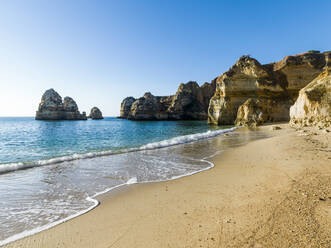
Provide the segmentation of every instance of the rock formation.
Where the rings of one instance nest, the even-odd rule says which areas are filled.
[[[143,97],[137,99],[130,97],[124,99],[121,105],[120,118],[126,118],[132,120],[207,120],[207,112],[210,98],[214,93],[216,85],[216,80],[214,80],[210,83],[205,83],[200,87],[196,82],[192,81],[185,84],[180,84],[180,85],[175,95],[169,96],[154,96],[149,92],[145,93]]]
[[[316,78],[299,92],[299,96],[295,103],[290,110],[291,124],[298,126],[317,126],[321,128],[331,127],[331,68],[328,68]]]
[[[303,88],[321,73],[326,64],[328,53],[321,53],[317,51],[313,51],[297,55],[285,57],[281,62],[262,65],[255,59],[248,56],[242,56],[231,69],[217,78],[215,93],[210,101],[208,112],[208,122],[214,124],[218,124],[257,125],[265,122],[288,121],[290,105],[293,105],[298,96],[299,90]]]
[[[124,99],[121,104],[120,113],[120,117],[118,118],[122,118],[126,119],[128,116],[131,110],[131,107],[134,101],[135,103],[136,99],[132,97],[128,97]]]
[[[86,120],[87,118],[85,112],[81,114],[78,109],[78,107],[76,103],[73,99],[69,97],[65,97],[62,103],[62,97],[53,89],[48,89],[43,95],[34,119],[39,120]]]
[[[268,122],[278,122],[288,119],[283,117],[288,117],[289,106],[293,103],[290,100],[287,102],[283,99],[278,100],[265,98],[250,98],[244,102],[238,109],[237,116],[235,122],[236,126],[247,126],[254,127],[262,124]]]
[[[143,97],[136,99],[132,97],[125,98],[121,105],[121,117],[133,120],[203,120],[208,118],[208,123],[223,125],[243,125],[254,126],[269,122],[290,121],[290,108],[298,98],[299,91],[308,85],[300,94],[298,101],[291,111],[292,122],[317,122],[309,115],[318,114],[318,121],[324,119],[323,123],[328,123],[330,113],[326,104],[329,98],[328,83],[329,74],[325,73],[318,77],[319,83],[310,84],[326,67],[330,68],[331,58],[331,52],[310,51],[293,56],[288,56],[278,62],[262,65],[255,59],[248,56],[243,56],[226,72],[209,83],[203,84],[200,88],[197,83],[192,81],[180,85],[175,95],[162,97],[154,96],[150,93],[146,93]],[[309,92],[318,92],[324,92],[320,102],[312,104],[313,99]],[[325,87],[320,86],[322,81]]]
[[[216,83],[217,77],[211,81],[211,83],[206,82],[200,87],[202,94],[203,98],[203,102],[204,108],[206,113],[208,113],[208,109],[210,100],[213,95],[214,95],[216,87]]]
[[[102,115],[102,113],[99,108],[95,107],[94,106],[91,110],[89,115],[88,118],[90,118],[94,120],[97,120],[104,119]]]
[[[205,110],[204,102],[203,93],[201,89],[197,83],[193,81],[191,81],[185,84],[181,83],[175,95],[172,97],[171,104],[168,109],[168,112],[170,119],[176,119],[180,120],[182,119],[207,120],[207,113]]]
[[[168,115],[166,111],[167,107],[170,103],[169,99],[166,98],[168,97],[160,97],[152,95],[149,91],[143,95],[144,96],[134,101],[128,114],[127,118],[131,120],[163,120],[168,118]]]

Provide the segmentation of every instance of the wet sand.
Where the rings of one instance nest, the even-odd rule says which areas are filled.
[[[331,247],[331,133],[320,130],[307,128],[303,131],[293,129],[282,123],[281,130],[270,131],[270,125],[261,128],[270,133],[273,137],[255,141],[243,146],[227,150],[211,159],[216,166],[209,170],[190,176],[167,182],[133,185],[102,196],[100,206],[86,214],[50,229],[10,244],[4,247],[36,247],[40,248],[55,247],[163,247]]]

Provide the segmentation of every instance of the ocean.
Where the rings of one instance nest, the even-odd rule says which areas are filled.
[[[267,137],[264,133],[256,131],[236,132],[234,127],[228,126],[210,126],[204,121],[141,121],[137,122],[108,117],[103,120],[71,121],[37,121],[30,117],[1,117],[0,122],[0,209],[0,245],[5,244],[48,228],[82,214],[96,207],[98,203],[95,197],[118,187],[129,184],[170,180],[189,175],[208,169],[214,166],[208,159],[220,153],[226,149],[244,144],[252,140]]]

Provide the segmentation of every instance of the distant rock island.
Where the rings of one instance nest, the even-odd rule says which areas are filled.
[[[132,97],[128,97],[123,100],[121,106],[120,117],[132,120],[207,120],[211,124],[223,125],[256,126],[264,123],[290,121],[290,107],[292,123],[307,125],[317,122],[321,125],[330,126],[330,70],[331,52],[312,51],[292,56],[288,56],[278,62],[262,65],[255,59],[249,56],[243,56],[226,72],[215,79],[210,83],[206,83],[200,87],[197,83],[192,81],[180,85],[175,95],[161,97],[146,93],[143,97],[136,99]]]
[[[91,110],[89,115],[88,118],[90,118],[94,120],[97,120],[104,119],[102,113],[99,108],[95,107],[94,106]]]
[[[76,103],[72,98],[67,96],[62,101],[62,97],[53,89],[48,89],[43,95],[34,119],[39,120],[87,120],[86,114],[85,112],[79,113],[78,107]]]

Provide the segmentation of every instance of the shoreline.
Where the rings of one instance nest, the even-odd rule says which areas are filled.
[[[165,182],[178,179],[196,174],[210,169],[214,167],[214,164],[207,159],[214,156],[220,152],[218,152],[205,158],[198,159],[201,161],[207,163],[211,166],[185,174],[174,176],[168,179],[156,181],[149,181],[137,182],[137,178],[131,178],[125,183],[110,187],[98,192],[91,196],[86,196],[86,201],[92,202],[93,205],[72,215],[66,217],[57,221],[35,228],[21,232],[0,241],[0,247],[1,247],[39,233],[47,230],[90,212],[101,204],[99,198],[106,194],[110,194],[114,191],[119,190],[133,184],[145,184]],[[130,148],[118,153],[111,151],[96,152],[96,154],[92,156],[88,153],[80,154],[84,158],[90,158],[108,156],[117,155],[124,153],[139,152],[145,150],[155,150],[168,147],[187,144],[201,141],[207,139],[214,138],[237,130],[239,127],[230,127],[228,128],[198,133],[180,136],[157,142],[151,143],[135,148]],[[79,158],[70,158],[73,156],[71,155],[42,160],[36,162],[44,162],[40,165],[30,167],[36,167],[47,165],[49,161],[51,165],[67,161],[76,160]],[[27,166],[22,169],[14,169],[17,170],[22,170],[31,168],[26,164],[21,162],[11,163],[7,165],[20,164]],[[61,159],[64,161],[56,161]]]
[[[246,145],[229,149],[211,160],[216,166],[201,173],[164,182],[135,184],[117,189],[96,198],[102,203],[91,211],[76,218],[39,233],[8,244],[3,247],[59,247],[90,247],[93,241],[93,247],[108,247],[116,239],[116,247],[127,247],[139,241],[137,248],[147,244],[151,247],[168,247],[165,243],[173,245],[169,247],[181,247],[186,244],[190,247],[196,247],[191,242],[201,243],[202,247],[214,247],[217,242],[222,246],[225,241],[223,235],[212,237],[213,227],[221,225],[210,225],[210,214],[214,215],[222,209],[219,205],[223,205],[223,211],[228,207],[217,196],[224,196],[224,200],[235,201],[238,194],[245,198],[246,203],[254,205],[242,189],[237,189],[234,199],[228,196],[229,191],[228,184],[234,184],[235,188],[238,187],[235,182],[242,184],[249,188],[254,186],[251,181],[261,182],[251,178],[246,183],[241,173],[251,174],[250,170],[254,171],[259,180],[263,181],[259,174],[266,176],[266,170],[258,171],[253,163],[242,166],[243,158],[234,158],[233,155],[255,146],[277,140],[281,137],[286,137],[294,134],[296,138],[302,139],[295,131],[282,124],[282,130],[272,131],[275,136],[260,140],[250,142]],[[293,179],[302,173],[303,167],[293,166],[290,171],[279,173],[274,167],[271,178],[278,177],[277,184],[272,188],[279,188],[281,193],[276,193],[274,189],[267,189],[278,196],[293,183]],[[252,228],[255,214],[250,213],[240,221],[240,213],[231,215],[238,217],[231,217],[220,222],[228,224],[235,222],[235,226],[241,226],[240,230],[244,228],[243,220],[250,224],[248,229]],[[210,231],[206,240],[200,237],[196,241],[196,236],[200,236],[206,231],[197,232],[189,228],[190,225],[196,224],[197,220],[192,222],[185,220],[191,215],[194,220],[201,215],[199,223],[206,222],[204,225],[200,224],[196,227],[206,226]],[[204,185],[207,196],[210,190],[216,191],[217,195],[210,195],[205,199],[206,203],[202,205],[198,198],[202,195],[193,187]],[[179,236],[172,232],[173,226],[184,227],[187,233],[193,234],[192,239],[182,240],[185,235]],[[188,209],[178,216],[171,211],[167,211],[169,207],[173,211],[178,200],[178,209]],[[265,200],[263,207],[274,204],[276,200],[266,200],[259,193],[259,200]],[[155,222],[160,222],[157,226],[158,232],[153,234],[151,238],[145,234],[155,229]],[[152,212],[155,218],[148,219],[142,214],[148,211]],[[256,161],[257,154],[243,154],[248,157],[252,156],[249,161]],[[131,226],[130,233],[125,232],[128,240],[121,238],[128,226]],[[181,201],[187,197],[195,208],[191,211],[192,205]],[[205,208],[212,208],[207,215],[200,211]],[[131,224],[142,218],[144,223],[138,225]],[[105,219],[112,220],[113,225],[105,223]],[[177,201],[167,201],[171,190],[170,198]],[[103,233],[93,232],[94,227]],[[185,190],[187,185],[191,186],[192,190]],[[145,232],[141,230],[140,225],[144,226]],[[130,207],[135,205],[133,213]],[[182,193],[183,199],[177,196]],[[235,206],[243,204],[239,201]],[[159,239],[155,242],[155,234]],[[223,190],[216,190],[219,186]],[[158,209],[161,213],[154,213]],[[169,233],[172,238],[168,240]],[[261,128],[266,130],[268,126]],[[223,182],[218,182],[220,178]],[[178,239],[173,239],[175,235]],[[227,166],[232,163],[231,167]],[[266,212],[263,216],[267,216]]]
[[[149,143],[136,147],[129,148],[125,148],[121,150],[108,150],[96,151],[81,153],[77,153],[59,156],[58,157],[46,158],[32,161],[20,162],[16,162],[2,163],[0,169],[0,174],[8,173],[19,170],[23,170],[32,168],[37,167],[51,165],[60,163],[73,161],[81,159],[86,159],[116,155],[126,153],[137,152],[145,150],[154,150],[162,148],[185,144],[191,143],[210,138],[216,137],[222,134],[235,131],[238,127],[231,127],[212,131],[210,130],[204,132],[185,135],[175,137],[155,142]]]

